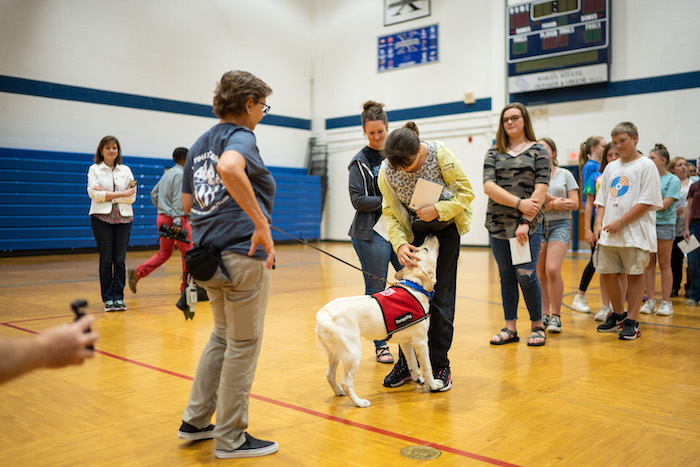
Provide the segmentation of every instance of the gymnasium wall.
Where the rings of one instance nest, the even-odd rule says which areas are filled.
[[[353,155],[367,142],[358,123],[361,104],[368,99],[383,101],[390,112],[390,129],[415,119],[424,138],[442,140],[458,155],[477,193],[472,230],[462,238],[463,244],[486,245],[489,239],[483,225],[486,202],[481,186],[482,160],[495,135],[501,107],[510,100],[505,84],[505,0],[432,0],[431,16],[387,27],[383,26],[383,0],[206,0],[199,2],[172,0],[101,2],[84,0],[0,1],[0,147],[92,154],[102,135],[117,134],[126,155],[169,159],[173,147],[190,144],[217,120],[206,114],[217,79],[228,69],[247,69],[264,79],[275,90],[268,100],[273,112],[255,129],[262,155],[270,166],[303,167],[309,136],[314,136],[330,145],[329,185],[321,235],[328,240],[346,240],[353,213],[347,190],[347,167]],[[696,159],[699,153],[693,144],[696,107],[700,100],[700,54],[694,53],[700,34],[694,23],[700,15],[700,1],[683,0],[667,3],[654,0],[615,0],[613,7],[611,84],[513,98],[528,99],[537,136],[550,136],[557,142],[562,163],[588,135],[599,134],[608,137],[613,124],[632,119],[640,128],[640,149],[646,152],[658,141],[668,145],[671,154]],[[377,37],[432,24],[439,24],[439,62],[380,74],[377,70]],[[465,106],[463,95],[473,92],[477,102]],[[105,100],[90,101],[97,94]]]

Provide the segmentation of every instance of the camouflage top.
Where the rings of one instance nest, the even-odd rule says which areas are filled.
[[[550,167],[548,151],[539,143],[535,143],[528,149],[516,156],[499,152],[494,148],[490,148],[485,157],[483,171],[483,182],[493,182],[510,193],[521,198],[529,198],[534,191],[536,184],[548,184],[550,177]],[[501,205],[489,199],[487,209],[485,226],[492,236],[498,239],[508,239],[514,237],[521,215],[520,211],[512,207]],[[542,221],[545,209],[541,209],[530,225],[529,235],[533,234],[538,228]]]

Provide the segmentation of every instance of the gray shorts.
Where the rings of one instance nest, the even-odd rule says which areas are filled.
[[[656,224],[657,240],[675,240],[675,224]]]
[[[629,275],[639,275],[643,274],[649,262],[650,256],[649,252],[638,248],[630,247],[611,247],[598,244],[593,255],[593,264],[597,273],[602,274],[616,274],[625,273]]]

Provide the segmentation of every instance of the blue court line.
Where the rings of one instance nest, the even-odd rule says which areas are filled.
[[[212,106],[188,102],[117,92],[54,83],[2,75],[0,75],[0,92],[28,95],[49,98],[147,110],[211,118],[218,118],[213,114]],[[311,120],[271,114],[264,117],[260,124],[307,130],[311,130]]]

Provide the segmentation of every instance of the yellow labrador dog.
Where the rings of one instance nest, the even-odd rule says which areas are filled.
[[[367,407],[371,405],[369,400],[358,398],[353,389],[353,378],[358,368],[361,356],[361,336],[369,339],[378,340],[385,339],[388,333],[381,307],[376,299],[368,295],[335,299],[320,309],[316,316],[316,334],[318,340],[327,353],[329,361],[326,377],[335,394],[339,396],[347,395],[357,407]],[[443,381],[434,379],[429,355],[428,342],[429,317],[393,333],[393,341],[400,344],[404,352],[413,381],[422,384],[427,381],[429,388],[434,391],[443,387]],[[428,236],[416,254],[420,259],[415,267],[405,267],[396,273],[396,278],[401,280],[394,286],[405,288],[421,305],[425,315],[428,311],[430,298],[436,281],[436,266],[439,249],[439,242],[435,236]],[[345,370],[340,387],[336,381],[336,369],[341,361]],[[415,353],[417,352],[423,377],[419,373]],[[397,323],[405,318],[397,318]]]

